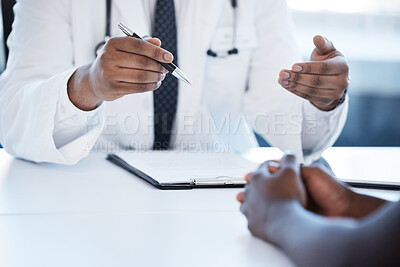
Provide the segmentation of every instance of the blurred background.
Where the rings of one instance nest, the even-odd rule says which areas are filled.
[[[347,123],[341,136],[335,144],[337,146],[400,146],[400,8],[400,0],[337,0],[333,2],[317,0],[287,0],[288,4],[292,11],[297,40],[303,56],[304,60],[308,60],[313,47],[312,39],[314,35],[319,34],[323,35],[334,42],[335,46],[344,54],[349,62],[351,70],[351,84],[348,91],[350,98],[350,108]],[[3,42],[0,42],[0,74],[5,63]],[[12,4],[13,0],[1,0],[3,9]],[[11,19],[0,17],[0,23]],[[261,145],[268,146],[264,140],[259,140]],[[3,36],[3,27],[0,27],[0,36]]]
[[[400,0],[338,0],[334,1],[308,0],[287,0],[292,12],[297,38],[304,60],[308,59],[313,48],[312,37],[317,34],[323,35],[334,42],[335,46],[345,55],[350,65],[351,83],[348,91],[350,98],[350,108],[347,123],[341,136],[335,145],[340,146],[400,146],[400,140],[400,6]]]

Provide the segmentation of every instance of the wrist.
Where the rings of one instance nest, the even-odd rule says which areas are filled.
[[[294,216],[298,208],[303,209],[299,202],[295,200],[289,201],[283,201],[275,202],[270,208],[268,215],[268,222],[265,226],[265,235],[268,239],[268,241],[280,246],[283,244],[286,238],[286,234],[290,231],[285,227],[292,227],[295,222],[290,218]]]
[[[323,111],[331,111],[335,109],[339,106],[343,104],[345,102],[347,93],[347,88],[343,93],[342,97],[340,99],[336,99],[333,101],[328,105],[324,106],[318,105],[318,104],[311,101],[309,102],[317,108]]]
[[[310,101],[312,105],[313,105],[320,110],[328,112],[329,111],[331,111],[335,109],[338,105],[334,103],[331,104],[327,106],[320,106]]]
[[[71,102],[78,108],[84,111],[94,110],[98,105],[101,100],[100,98],[96,96],[90,85],[90,70],[91,64],[80,67],[76,70],[69,80],[67,86],[68,96]]]

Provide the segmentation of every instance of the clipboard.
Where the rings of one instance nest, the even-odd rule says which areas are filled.
[[[206,153],[198,154],[190,153],[168,152],[138,152],[127,152],[129,153],[112,154],[108,154],[107,160],[145,181],[156,188],[162,190],[185,190],[207,188],[242,188],[247,184],[243,177],[246,173],[254,170],[258,165],[257,163],[249,161],[238,155],[231,153],[222,153],[218,154],[214,153]],[[160,161],[160,155],[165,159],[169,161],[169,164],[173,164],[179,158],[185,157],[186,162],[193,162],[200,159],[207,159],[207,161],[220,160],[225,162],[221,168],[221,170],[216,171],[216,175],[199,175],[198,170],[189,175],[186,175],[184,179],[181,177],[173,181],[169,178],[170,181],[163,181],[159,177],[155,177],[152,173],[147,171],[149,167],[142,169],[143,165],[143,162],[134,161],[138,159],[139,155],[144,155],[147,160],[152,160],[151,154]],[[234,170],[232,170],[225,175],[223,175],[223,167],[233,163]],[[237,170],[237,175],[232,175],[232,172],[236,174],[235,170]],[[240,168],[236,165],[240,163]],[[200,168],[205,166],[199,166]]]
[[[400,182],[396,183],[397,182],[374,181],[368,180],[364,180],[344,179],[338,179],[343,182],[349,186],[356,188],[369,189],[382,190],[399,191],[400,193]]]

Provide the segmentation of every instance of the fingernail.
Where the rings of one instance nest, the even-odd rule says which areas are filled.
[[[293,71],[296,72],[300,72],[304,69],[299,65],[295,65],[293,68]]]
[[[161,81],[163,81],[165,78],[166,77],[166,73],[162,73]]]
[[[157,89],[161,86],[162,82],[160,80],[157,84]]]
[[[282,82],[283,86],[288,86],[289,85],[289,81],[285,80]]]
[[[283,73],[283,78],[285,79],[289,79],[290,77],[290,73],[286,72]]]
[[[272,161],[268,161],[268,165],[272,167],[279,168],[280,168],[280,164],[276,162]]]
[[[171,61],[173,57],[172,56],[171,54],[167,53],[165,53],[164,56],[164,60],[169,61]]]
[[[169,71],[164,68],[162,68],[162,72],[165,74],[167,74]]]

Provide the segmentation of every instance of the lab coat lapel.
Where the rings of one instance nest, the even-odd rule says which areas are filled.
[[[205,54],[208,49],[221,14],[224,0],[204,0],[200,1],[180,1],[180,13],[178,19],[178,35],[179,67],[187,74],[193,85],[192,87],[181,82],[179,92],[179,111],[185,113],[195,113],[199,108],[201,93],[204,84],[206,59]]]
[[[118,18],[118,22],[123,22],[128,26],[140,36],[146,35],[150,35],[151,28],[149,24],[147,11],[144,5],[144,1],[140,0],[114,0],[115,4],[114,6],[117,10],[121,17]]]
[[[192,141],[193,135],[185,134],[185,125],[195,125],[200,113],[202,110],[200,105],[204,83],[207,58],[206,53],[210,45],[212,39],[222,11],[224,0],[203,0],[199,1],[180,1],[178,21],[178,64],[192,82],[192,86],[180,82],[179,93],[178,110],[176,124],[177,133],[175,142],[179,142]]]

